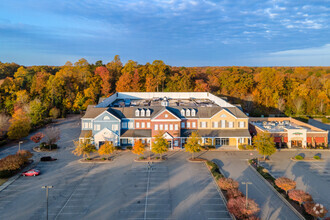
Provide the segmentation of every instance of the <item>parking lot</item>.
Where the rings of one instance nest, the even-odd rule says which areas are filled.
[[[20,177],[12,184],[0,193],[0,219],[41,219],[46,217],[45,189],[40,188],[45,185],[51,185],[55,188],[49,189],[49,219],[161,219],[230,219],[223,201],[209,172],[203,163],[190,163],[185,160],[189,155],[182,152],[170,152],[168,161],[160,163],[154,163],[149,167],[147,163],[140,163],[134,162],[135,155],[128,152],[119,154],[116,160],[107,164],[83,164],[65,159],[52,162],[41,162],[35,167],[41,171],[41,175],[34,177]]]

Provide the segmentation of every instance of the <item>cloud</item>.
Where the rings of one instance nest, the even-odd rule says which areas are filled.
[[[330,44],[326,44],[320,47],[316,47],[300,49],[288,50],[274,52],[269,54],[272,56],[305,56],[330,56]]]

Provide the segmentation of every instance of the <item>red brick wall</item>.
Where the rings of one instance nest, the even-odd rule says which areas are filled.
[[[151,123],[152,133],[152,137],[159,134],[159,132],[163,132],[162,133],[168,132],[171,136],[176,137],[180,137],[180,131],[181,129],[180,122],[166,122],[165,120],[161,122],[153,122]],[[178,126],[178,130],[169,130],[170,128],[170,124],[174,125],[173,126],[173,129],[175,129],[175,124],[179,125]],[[158,130],[156,130],[154,129],[156,124],[158,125]],[[165,130],[165,124],[169,125],[167,130]],[[163,130],[160,130],[160,125],[162,124],[163,126]]]
[[[153,119],[162,120],[164,119],[167,120],[179,119],[173,115],[173,114],[166,110],[167,111],[165,111],[159,115],[155,118]],[[167,113],[168,117],[166,118],[165,116]]]
[[[151,127],[149,128],[147,128],[147,122],[150,122],[150,124],[152,124],[151,121],[149,120],[143,120],[135,119],[134,122],[134,127],[135,129],[151,129]],[[145,127],[143,128],[142,128],[141,123],[144,122],[145,123]],[[140,124],[139,128],[136,128],[136,123],[139,123]]]

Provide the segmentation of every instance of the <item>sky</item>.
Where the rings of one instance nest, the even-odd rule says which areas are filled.
[[[23,0],[0,0],[0,62],[15,62],[22,65],[63,65],[68,61],[75,62],[81,58],[85,58],[91,63],[101,60],[105,63],[110,62],[115,55],[119,55],[123,63],[132,60],[142,64],[156,60],[163,60],[166,64],[176,66],[330,66],[330,0],[182,0]]]

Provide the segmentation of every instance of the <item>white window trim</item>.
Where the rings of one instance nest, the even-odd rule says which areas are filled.
[[[166,130],[166,132],[169,128],[168,124],[165,124],[164,126],[164,130]]]
[[[174,129],[176,130],[179,130],[179,128],[178,124],[175,124],[174,128],[175,127]]]
[[[187,122],[187,128],[190,128],[190,122]]]
[[[141,128],[145,128],[145,123],[143,122],[141,122]]]
[[[196,128],[196,122],[192,122],[192,128]]]
[[[155,124],[154,126],[154,130],[158,130],[158,124]]]
[[[169,130],[173,130],[174,128],[173,129],[173,124],[170,124],[169,126]]]
[[[151,123],[149,122],[147,122],[147,128],[150,128],[151,127]]]
[[[136,128],[140,128],[140,123],[138,122],[136,122]]]
[[[135,114],[136,117],[139,117],[139,111],[140,110],[136,109]]]

